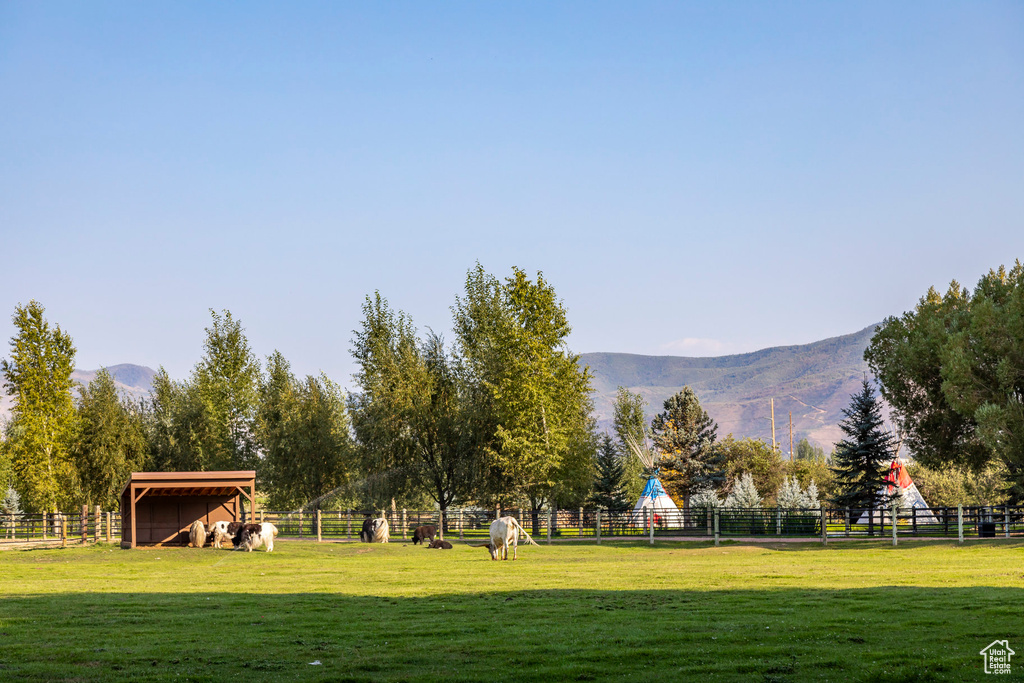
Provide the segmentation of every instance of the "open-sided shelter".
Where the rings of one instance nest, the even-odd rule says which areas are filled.
[[[219,472],[133,472],[121,493],[122,548],[133,548],[140,544],[187,544],[190,527],[195,520],[201,521],[208,527],[216,521],[240,521],[243,498],[248,500],[247,510],[254,511],[255,487],[255,471],[223,471]]]

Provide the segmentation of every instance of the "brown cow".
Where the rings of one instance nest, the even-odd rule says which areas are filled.
[[[445,549],[449,550],[453,548],[452,544],[450,542],[438,539],[433,541],[426,547],[432,549]]]
[[[428,539],[433,541],[437,530],[435,526],[431,525],[423,525],[414,529],[412,537],[414,546],[419,543],[424,543]]]

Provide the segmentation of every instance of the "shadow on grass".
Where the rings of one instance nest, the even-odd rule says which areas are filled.
[[[240,676],[246,680],[431,681],[525,681],[645,679],[690,680],[705,678],[765,681],[836,680],[890,681],[982,679],[980,650],[993,640],[1018,637],[1024,590],[1013,588],[950,588],[884,587],[846,590],[632,591],[548,590],[447,595],[424,598],[355,597],[335,594],[159,593],[74,593],[0,599],[0,680],[176,680],[211,681]]]

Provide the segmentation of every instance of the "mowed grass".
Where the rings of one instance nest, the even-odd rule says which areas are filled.
[[[123,550],[107,545],[73,549],[0,552],[0,680],[121,680],[552,681],[644,680],[843,681],[983,680],[979,650],[998,637],[1024,654],[1024,542],[999,540],[958,545],[945,542],[858,543],[753,545],[692,543],[521,546],[518,562],[491,562],[485,550],[459,545],[452,551],[432,551],[401,542],[382,545],[281,540],[272,554],[174,548]],[[1009,679],[1022,679],[1022,655]]]

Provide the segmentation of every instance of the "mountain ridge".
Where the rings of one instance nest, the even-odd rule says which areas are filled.
[[[660,356],[606,352],[580,353],[579,364],[590,367],[593,377],[595,415],[600,428],[610,429],[613,420],[615,395],[618,385],[640,394],[649,402],[644,411],[648,419],[661,410],[665,399],[687,385],[694,389],[708,413],[719,423],[719,435],[771,439],[770,399],[775,398],[776,436],[784,452],[788,452],[788,413],[793,412],[794,441],[807,438],[829,449],[842,436],[837,424],[842,418],[841,412],[869,370],[862,356],[877,326],[871,325],[856,332],[805,344],[771,347],[747,353],[708,357]]]

